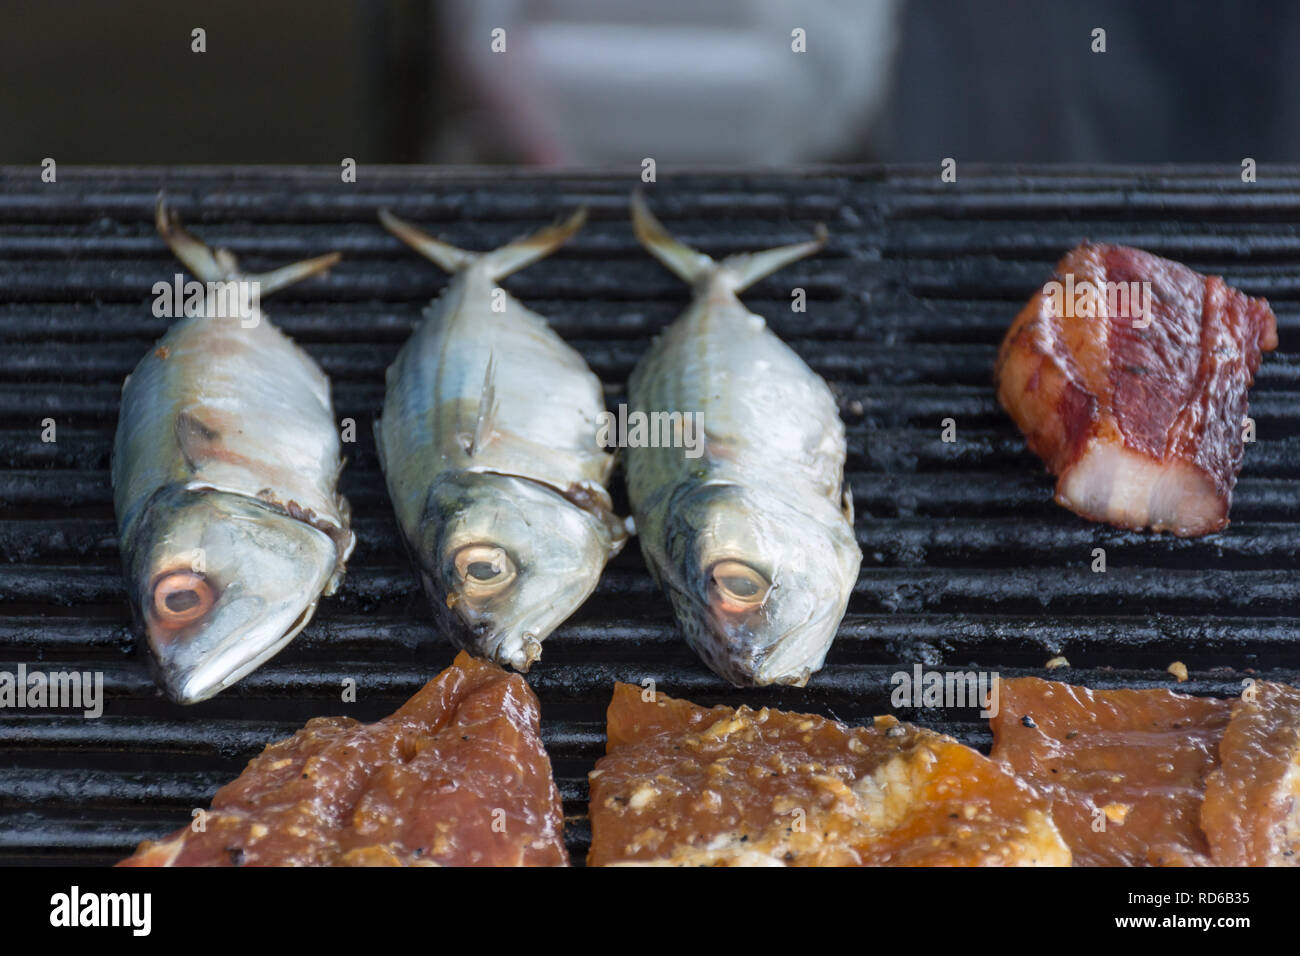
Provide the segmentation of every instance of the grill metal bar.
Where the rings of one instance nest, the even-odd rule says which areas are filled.
[[[703,702],[782,706],[858,721],[889,709],[890,675],[913,665],[1044,675],[1047,658],[1063,653],[1072,665],[1050,675],[1095,686],[1173,686],[1165,666],[1181,659],[1193,674],[1184,691],[1232,695],[1248,675],[1300,682],[1300,490],[1300,353],[1289,345],[1300,323],[1300,168],[1276,170],[1247,187],[1232,167],[962,168],[960,185],[942,185],[931,168],[829,168],[780,173],[693,172],[652,186],[655,208],[683,239],[717,255],[801,240],[824,221],[833,235],[828,250],[760,283],[744,297],[834,388],[847,424],[863,571],[826,669],[808,688],[736,692],[707,671],[680,638],[634,547],[615,559],[590,602],[551,638],[529,679],[543,703],[544,732],[570,819],[569,843],[580,860],[587,844],[585,775],[603,748],[603,714],[612,681],[654,678],[659,689]],[[41,185],[28,169],[0,169],[0,665],[102,672],[107,713],[96,722],[49,712],[0,711],[0,863],[107,863],[182,824],[264,744],[325,713],[374,719],[392,710],[453,657],[434,635],[396,534],[369,430],[382,398],[382,373],[445,279],[378,228],[373,213],[385,205],[472,249],[495,246],[585,202],[592,221],[561,253],[506,282],[588,358],[616,405],[628,373],[653,336],[685,305],[687,291],[636,246],[625,213],[635,175],[376,168],[348,187],[330,169],[63,169],[58,184]],[[169,323],[150,314],[151,286],[179,271],[151,227],[158,188],[207,241],[228,246],[255,269],[339,248],[347,258],[326,278],[286,290],[267,304],[272,319],[319,360],[332,377],[337,413],[359,423],[342,487],[353,503],[360,543],[342,589],[286,652],[217,699],[183,710],[161,700],[134,645],[119,567],[107,469],[121,381]],[[989,383],[996,347],[1010,320],[1065,250],[1084,237],[1142,246],[1270,298],[1279,318],[1281,349],[1266,358],[1251,400],[1260,442],[1249,448],[1228,531],[1200,542],[1139,535],[1084,523],[1051,503],[1051,481],[997,406]],[[990,738],[972,712],[901,711],[979,747]],[[791,287],[807,289],[808,313],[789,311]],[[958,443],[940,442],[940,420],[957,419]],[[1107,549],[1109,571],[1090,572],[1092,548]],[[340,701],[343,679],[358,680],[359,701]],[[58,442],[39,441],[45,417],[57,421]]]

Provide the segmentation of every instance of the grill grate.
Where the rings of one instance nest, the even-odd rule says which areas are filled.
[[[617,404],[628,373],[652,336],[686,304],[687,290],[637,247],[626,219],[632,176],[409,169],[365,170],[358,186],[316,169],[171,170],[61,170],[58,184],[41,185],[31,169],[0,169],[0,665],[102,671],[107,705],[97,722],[40,711],[0,711],[0,863],[107,863],[182,824],[265,743],[290,733],[311,716],[342,713],[368,720],[387,714],[453,657],[435,635],[402,551],[377,466],[369,425],[382,401],[382,373],[444,278],[380,229],[374,211],[385,205],[469,248],[491,248],[585,201],[593,220],[562,252],[506,281],[585,355]],[[1052,675],[1096,686],[1170,686],[1166,665],[1181,659],[1193,673],[1186,691],[1230,695],[1247,674],[1300,682],[1297,550],[1300,546],[1300,354],[1288,349],[1300,316],[1300,168],[1245,187],[1231,168],[998,169],[962,170],[961,185],[942,185],[931,169],[822,169],[800,173],[679,175],[651,188],[655,209],[682,239],[717,255],[801,240],[822,220],[833,234],[828,250],[756,285],[744,298],[834,386],[847,422],[863,571],[827,667],[806,690],[735,691],[709,673],[682,642],[633,545],[610,566],[594,598],[552,637],[529,680],[543,701],[544,733],[569,815],[575,860],[586,850],[585,775],[603,748],[603,714],[612,681],[654,678],[660,690],[699,701],[780,705],[856,721],[889,709],[889,674],[919,664],[1037,674],[1059,652],[1074,665]],[[267,309],[332,375],[337,413],[359,423],[342,484],[353,505],[360,542],[342,589],[287,651],[219,698],[184,710],[161,700],[133,643],[117,554],[107,467],[121,381],[168,323],[149,313],[150,287],[179,269],[152,230],[152,205],[159,186],[198,233],[260,267],[338,249],[347,257],[328,277],[277,294]],[[996,346],[1015,313],[1064,251],[1084,237],[1143,246],[1270,299],[1279,318],[1281,349],[1266,358],[1250,403],[1258,424],[1226,533],[1193,542],[1087,525],[1050,502],[1051,482],[996,404],[989,381]],[[989,734],[972,712],[906,711],[899,714],[986,746]],[[790,287],[808,290],[808,314],[790,312]],[[956,419],[958,443],[940,442],[940,419]],[[1091,550],[1105,547],[1110,570],[1091,573]],[[358,680],[358,703],[340,702],[343,679]],[[58,442],[41,443],[40,421],[55,418]]]

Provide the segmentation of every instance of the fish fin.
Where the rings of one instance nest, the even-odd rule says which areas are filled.
[[[167,206],[164,195],[160,193],[157,200],[155,212],[156,227],[160,235],[174,253],[198,279],[205,281],[219,281],[231,278],[237,274],[237,264],[233,255],[226,250],[213,251],[204,243],[182,228],[177,214]]]
[[[204,462],[212,458],[214,448],[220,440],[220,433],[206,425],[195,416],[188,412],[182,412],[175,420],[174,431],[177,444],[187,464],[192,471],[198,471]]]
[[[243,275],[246,280],[259,282],[259,295],[268,295],[312,276],[326,272],[342,258],[341,253],[335,252],[287,265],[265,273]]]
[[[608,539],[608,544],[606,550],[607,561],[621,552],[631,536],[627,520],[612,513],[603,521]]]
[[[631,202],[633,222],[637,237],[650,253],[680,278],[694,286],[720,272],[729,275],[731,288],[738,293],[762,278],[821,249],[827,240],[825,226],[818,225],[815,239],[804,242],[752,253],[736,254],[718,262],[676,240],[650,211],[640,190],[633,193]]]
[[[610,494],[601,482],[584,481],[562,488],[549,484],[545,486],[559,494],[566,500],[598,521],[603,529],[607,538],[606,561],[618,554],[636,530],[631,517],[621,517],[616,514]]]
[[[336,500],[343,523],[343,527],[329,534],[335,546],[335,567],[322,592],[324,596],[331,596],[336,593],[346,574],[346,564],[355,549],[357,538],[355,533],[350,528],[351,512],[350,505],[344,496],[336,494]]]
[[[267,295],[316,274],[324,272],[340,260],[341,253],[333,253],[289,265],[261,274],[248,274],[240,271],[236,257],[226,249],[213,250],[196,237],[182,228],[178,215],[166,205],[164,196],[160,193],[156,207],[156,223],[158,231],[173,252],[199,280],[210,282],[236,279],[259,282],[259,295]]]
[[[818,224],[814,239],[803,242],[751,253],[743,253],[726,257],[719,268],[734,277],[733,290],[738,293],[743,291],[757,281],[823,248],[828,238],[827,231],[823,224]]]
[[[476,253],[461,249],[437,239],[383,210],[378,214],[382,224],[394,235],[449,273],[456,273],[477,264],[482,266],[492,280],[499,280],[551,253],[575,234],[586,220],[586,208],[582,207],[564,220],[488,253]]]
[[[641,191],[637,190],[632,193],[631,208],[635,234],[643,246],[667,268],[690,285],[694,285],[716,272],[718,265],[712,258],[689,247],[674,238],[650,210]]]
[[[392,214],[386,209],[380,209],[378,216],[383,226],[393,235],[447,272],[453,274],[468,268],[481,258],[480,254],[460,249],[435,238]]]
[[[528,236],[521,238],[482,256],[482,262],[492,280],[499,280],[552,253],[579,231],[586,221],[587,211],[585,205],[565,219],[552,224]]]
[[[495,362],[493,353],[489,352],[484,381],[480,395],[475,430],[467,453],[471,458],[489,442],[495,426],[496,401],[495,392]]]

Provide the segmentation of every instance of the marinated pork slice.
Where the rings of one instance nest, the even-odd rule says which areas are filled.
[[[659,694],[652,702],[644,699],[640,688],[618,683],[609,709],[607,753],[590,774],[592,841],[588,864],[829,866],[840,865],[1068,865],[1071,856],[1051,820],[1046,802],[999,765],[948,737],[880,716],[871,727],[853,728],[819,717],[765,709],[703,707]]]
[[[539,735],[539,705],[524,679],[464,652],[393,715],[369,726],[347,717],[313,719],[295,736],[268,746],[237,779],[218,791],[198,833],[189,825],[159,842],[145,842],[122,866],[266,865],[355,866],[447,865],[567,865],[561,803]]]
[[[1198,823],[1208,775],[1218,766],[1218,745],[1228,723],[1231,705],[1228,701],[1187,696],[1160,689],[1094,690],[1033,678],[1000,681],[998,712],[990,721],[994,736],[992,755],[1052,801],[1052,816],[1079,866],[1134,865],[1193,865],[1209,863],[1209,847]]]
[[[1213,863],[1225,866],[1300,866],[1300,690],[1286,685],[1260,682],[1233,706],[1232,716],[1219,747],[1220,767],[1210,775],[1200,820],[1209,842]]]
[[[1000,348],[997,371],[998,398],[1057,480],[1056,501],[1086,518],[1130,529],[1149,529],[1193,537],[1226,526],[1231,495],[1242,460],[1248,391],[1264,352],[1277,346],[1276,320],[1266,301],[1245,296],[1216,277],[1203,276],[1182,265],[1129,247],[1084,243],[1061,259],[1054,277],[1017,316]]]

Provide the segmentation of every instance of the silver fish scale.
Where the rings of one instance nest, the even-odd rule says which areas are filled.
[[[417,527],[435,476],[450,472],[487,472],[527,478],[565,493],[576,488],[605,497],[604,487],[614,460],[596,441],[597,417],[604,408],[601,384],[578,353],[553,332],[544,319],[501,290],[496,300],[505,304],[501,312],[491,309],[496,285],[482,268],[472,267],[454,276],[446,292],[427,309],[425,317],[388,371],[386,408],[376,430],[393,501],[403,529]]]
[[[703,457],[689,459],[681,449],[629,448],[628,492],[647,509],[654,509],[673,488],[686,481],[731,481],[766,488],[821,515],[838,516],[845,454],[844,427],[828,385],[795,353],[729,292],[698,300],[656,340],[629,380],[629,395],[633,409],[647,412],[680,410],[699,413],[705,439]]]
[[[375,431],[381,462],[399,523],[440,631],[455,644],[525,672],[541,655],[543,642],[594,590],[607,560],[623,546],[627,528],[614,514],[605,484],[615,460],[598,442],[598,418],[604,409],[602,385],[580,357],[543,320],[497,286],[497,279],[552,251],[582,224],[582,210],[566,222],[482,255],[452,248],[385,213],[381,218],[391,232],[454,274],[445,293],[433,303],[388,372],[384,411]]]
[[[123,540],[127,545],[145,507],[156,492],[176,483],[195,490],[214,489],[261,500],[305,518],[337,540],[340,567],[351,547],[346,502],[334,491],[341,467],[340,444],[331,406],[328,380],[308,355],[263,317],[247,328],[234,318],[194,316],[176,323],[126,380],[113,457],[113,485]]]
[[[710,668],[736,685],[803,684],[820,668],[845,611],[861,560],[842,486],[846,454],[844,428],[828,386],[755,315],[748,312],[733,293],[738,277],[726,264],[704,264],[692,306],[659,337],[631,375],[629,395],[631,414],[696,413],[703,438],[699,457],[689,457],[685,447],[651,446],[629,442],[627,453],[628,490],[645,561],[669,599],[685,637]],[[753,596],[755,604],[729,588],[737,582]],[[768,252],[755,268],[768,266],[777,258]]]

